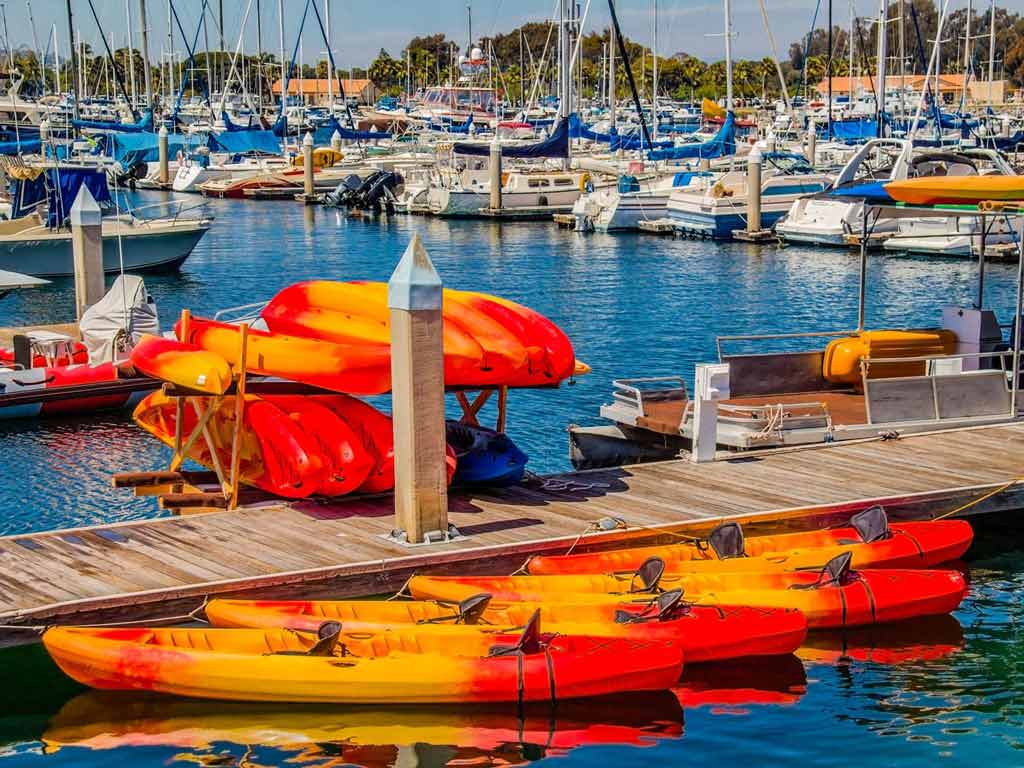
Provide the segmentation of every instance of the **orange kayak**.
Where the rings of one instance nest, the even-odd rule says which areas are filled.
[[[681,602],[670,604],[663,598],[652,604],[496,603],[485,596],[473,596],[460,605],[435,601],[330,601],[210,600],[205,609],[207,618],[215,627],[282,628],[314,632],[326,621],[339,621],[345,629],[407,630],[413,627],[507,633],[525,624],[538,609],[545,629],[562,634],[673,640],[681,644],[687,662],[703,662],[747,656],[788,654],[796,650],[804,640],[808,624],[802,614],[792,609],[765,609],[736,606],[692,606]]]
[[[852,553],[854,568],[926,568],[957,559],[964,555],[973,540],[973,532],[969,523],[961,519],[891,524],[885,523],[874,535],[862,527],[853,526],[795,533],[745,537],[739,532],[736,541],[740,551],[721,551],[723,546],[716,546],[718,534],[714,531],[707,539],[662,546],[639,547],[560,556],[535,556],[528,562],[527,569],[532,574],[602,573],[634,570],[651,557],[662,558],[669,572],[688,573],[787,570],[818,568],[846,550]],[[739,529],[734,522],[715,530],[725,533]]]
[[[647,602],[657,590],[683,589],[686,599],[699,605],[743,605],[766,608],[796,608],[805,615],[809,629],[859,626],[952,612],[967,594],[966,581],[957,570],[904,570],[898,569],[851,571],[847,556],[840,556],[846,565],[831,563],[821,572],[752,572],[701,574],[663,574],[647,562],[634,574],[485,577],[412,577],[407,587],[414,598],[458,601],[482,591],[501,601],[552,602]]]
[[[232,382],[232,368],[221,355],[206,351],[193,344],[187,344],[177,340],[146,334],[130,352],[130,362],[135,369],[147,376],[194,390],[215,395],[224,393]]]
[[[930,176],[894,181],[885,184],[885,191],[897,201],[915,205],[974,204],[984,201],[1024,200],[1024,176],[985,175],[983,176]]]

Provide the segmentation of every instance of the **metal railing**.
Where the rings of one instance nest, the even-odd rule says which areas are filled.
[[[735,341],[751,341],[774,340],[809,338],[819,338],[853,336],[859,332],[855,330],[839,331],[802,332],[796,333],[761,334],[737,335],[724,335],[716,337],[716,346],[719,362],[723,360],[723,343]]]
[[[263,301],[221,309],[214,313],[213,319],[217,321],[229,323],[238,323],[251,321],[259,318],[262,310],[270,303],[268,299]]]

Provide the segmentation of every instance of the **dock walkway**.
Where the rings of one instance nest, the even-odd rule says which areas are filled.
[[[898,517],[926,517],[951,510],[1023,474],[1024,424],[1009,424],[854,443],[751,454],[705,464],[674,461],[551,476],[529,485],[479,493],[454,492],[450,499],[450,520],[465,537],[429,547],[404,547],[384,539],[394,523],[390,496],[326,502],[275,503],[241,509],[0,538],[0,625],[166,619],[193,611],[208,596],[220,594],[276,596],[365,595],[394,591],[414,572],[426,569],[509,573],[532,553],[564,550],[599,519],[615,515],[642,532],[614,531],[605,538],[666,536],[665,529],[698,534],[726,517],[753,521],[845,515],[878,501]],[[1024,485],[1016,485],[970,509],[971,513],[1024,507]],[[0,630],[0,645],[24,632]]]

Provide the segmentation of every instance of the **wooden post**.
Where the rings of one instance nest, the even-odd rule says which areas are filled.
[[[331,136],[331,148],[336,152],[341,152],[342,148],[342,140],[339,133],[336,129]]]
[[[235,399],[235,422],[232,440],[232,446],[230,476],[231,489],[229,509],[237,508],[240,482],[239,478],[241,454],[240,447],[242,438],[245,409],[245,403],[247,351],[247,342],[249,327],[248,323],[241,323],[240,328],[240,348]]]
[[[304,175],[304,193],[307,199],[312,197],[314,193],[314,181],[313,152],[314,142],[311,134],[307,132],[302,142]]]
[[[748,174],[747,180],[748,188],[747,233],[755,233],[761,231],[761,183],[762,155],[756,144],[749,153],[747,166]]]
[[[491,210],[500,210],[502,207],[502,191],[501,187],[502,171],[502,150],[496,134],[494,140],[491,142],[489,150],[489,176],[490,180],[489,203]]]
[[[162,185],[169,184],[168,135],[166,125],[161,125],[158,135],[159,180]]]
[[[814,118],[812,117],[808,119],[808,128],[806,142],[807,160],[813,168],[816,163],[816,124]]]
[[[86,185],[82,185],[70,211],[70,217],[72,228],[72,243],[75,283],[76,309],[78,320],[88,307],[102,299],[105,292],[103,261],[102,223],[100,208]]]
[[[389,282],[388,300],[390,312],[392,397],[395,461],[395,504],[396,530],[404,532],[407,543],[418,543],[445,536],[448,529],[443,351],[442,336],[442,284],[418,236],[414,235]]]

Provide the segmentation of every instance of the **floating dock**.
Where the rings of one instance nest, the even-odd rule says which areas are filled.
[[[463,535],[447,543],[404,547],[385,538],[395,524],[391,496],[324,501],[273,502],[226,511],[4,537],[0,541],[0,645],[34,640],[35,633],[11,625],[178,620],[215,595],[282,597],[363,596],[396,591],[415,571],[510,573],[534,553],[566,551],[570,545],[599,546],[635,536],[646,541],[672,541],[672,533],[702,534],[724,519],[807,525],[833,521],[878,502],[898,519],[927,519],[978,501],[961,514],[1003,511],[1024,507],[1024,485],[1019,458],[1024,447],[1024,424],[1006,424],[883,439],[728,456],[701,465],[682,460],[547,476],[530,484],[482,492],[453,491],[449,499],[449,519]],[[620,518],[627,528],[596,534],[600,519]]]

